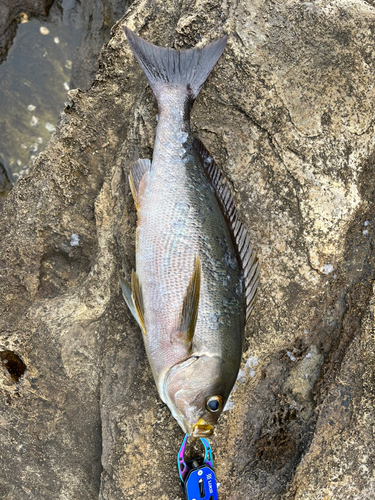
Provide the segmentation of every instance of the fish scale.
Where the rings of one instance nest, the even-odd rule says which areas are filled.
[[[203,48],[178,51],[153,46],[125,28],[129,44],[147,77],[157,99],[159,108],[158,120],[152,164],[147,160],[140,160],[132,167],[130,182],[138,213],[136,245],[136,273],[132,278],[131,286],[122,279],[123,296],[142,329],[146,351],[160,396],[185,432],[197,436],[211,433],[235,383],[241,360],[243,332],[247,313],[246,296],[251,308],[258,283],[258,266],[245,229],[238,220],[233,198],[216,165],[203,146],[191,135],[190,110],[200,89],[225,47],[225,38]],[[247,262],[245,277],[242,262]]]

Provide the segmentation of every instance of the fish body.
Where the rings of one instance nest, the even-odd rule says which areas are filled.
[[[233,199],[228,188],[224,188],[222,175],[200,141],[192,137],[190,123],[190,110],[201,87],[225,47],[226,37],[205,47],[181,52],[153,46],[125,28],[129,43],[147,77],[157,99],[159,108],[158,122],[152,164],[147,160],[140,160],[133,166],[130,181],[138,215],[136,234],[136,272],[132,277],[132,285],[122,282],[124,297],[142,329],[146,351],[161,399],[165,402],[184,431],[195,436],[210,434],[223,408],[237,377],[241,359],[243,334],[246,318],[246,285],[243,265],[235,234],[235,223],[247,246],[248,271],[252,273],[252,288],[247,310],[251,308],[258,281],[258,265],[246,232],[237,219]],[[235,214],[231,224],[229,209]]]

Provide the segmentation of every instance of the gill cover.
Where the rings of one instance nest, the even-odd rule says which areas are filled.
[[[223,361],[217,356],[201,355],[203,356],[192,356],[186,360],[172,367],[168,372],[165,378],[163,386],[163,398],[165,402],[171,410],[174,417],[185,432],[191,435],[200,436],[211,434],[214,427],[222,410],[214,412],[209,411],[206,404],[208,400],[214,396],[220,397],[223,407],[229,394],[232,385],[227,384],[223,375]]]

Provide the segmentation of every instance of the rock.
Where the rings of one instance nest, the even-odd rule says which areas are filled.
[[[16,34],[18,23],[23,21],[24,18],[39,17],[46,17],[54,0],[3,0],[0,4],[0,63],[5,59],[8,51]]]
[[[196,101],[192,117],[195,131],[222,167],[233,189],[240,214],[258,251],[262,275],[257,303],[246,330],[242,378],[231,398],[231,408],[222,415],[212,443],[221,500],[266,499],[299,500],[371,498],[373,493],[374,323],[374,180],[375,170],[373,105],[375,88],[374,39],[375,11],[369,2],[318,2],[223,3],[212,0],[176,3],[158,1],[133,3],[100,54],[98,75],[89,91],[70,90],[69,100],[47,149],[38,156],[31,174],[17,183],[4,204],[0,228],[0,341],[1,497],[8,500],[16,498],[129,500],[142,498],[179,499],[181,494],[175,461],[183,433],[159,399],[143,349],[141,333],[122,300],[117,276],[121,267],[128,277],[134,264],[134,236],[136,215],[127,181],[130,164],[139,157],[151,157],[157,113],[156,101],[124,38],[124,24],[155,44],[184,48],[211,41],[229,32],[227,48]],[[79,236],[79,245],[71,246],[71,235]]]
[[[72,68],[71,88],[76,88],[87,89],[93,84],[98,67],[98,57],[103,44],[109,40],[111,28],[115,22],[120,19],[131,4],[133,0],[108,0],[104,1],[98,0],[81,0],[81,42],[74,60]]]

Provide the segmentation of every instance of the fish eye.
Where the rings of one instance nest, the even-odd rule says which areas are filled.
[[[208,410],[209,411],[213,413],[217,412],[222,409],[223,400],[221,396],[212,396],[214,397],[210,397],[206,402],[206,406]]]

